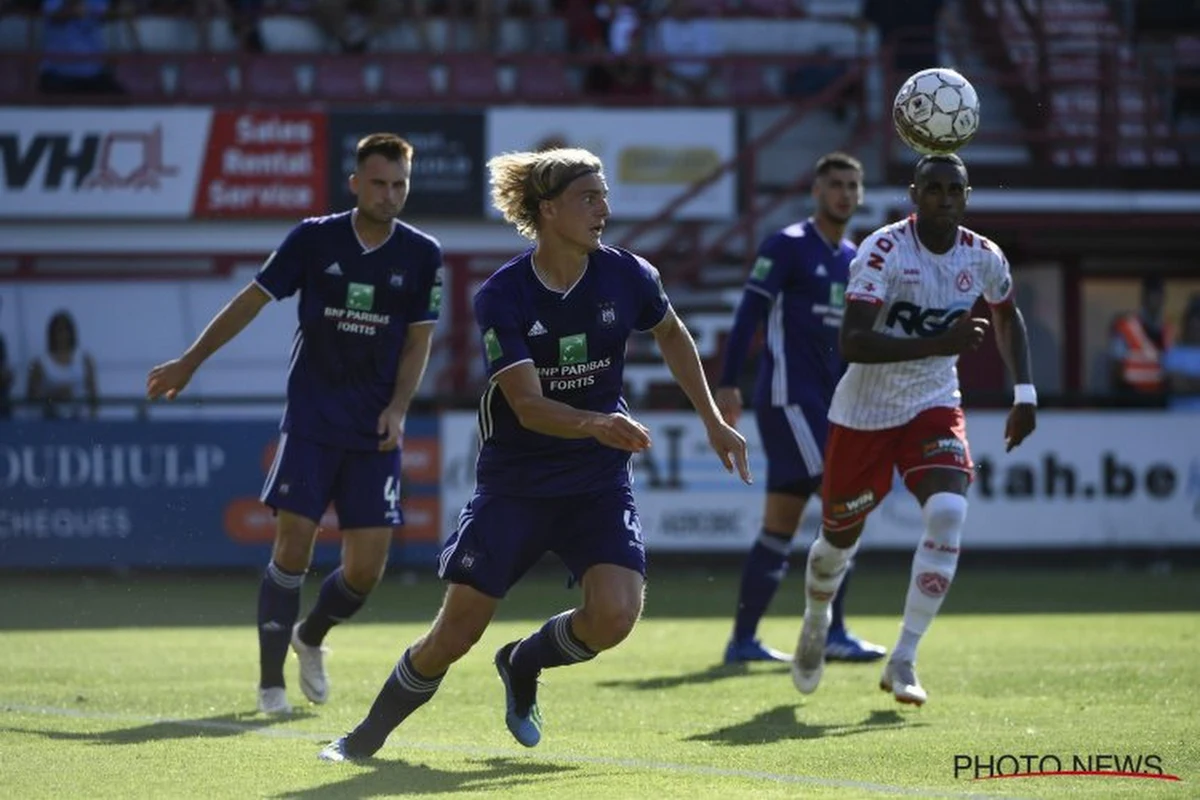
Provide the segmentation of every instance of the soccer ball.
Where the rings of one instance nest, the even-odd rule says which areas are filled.
[[[896,132],[907,145],[919,153],[928,155],[953,153],[967,144],[977,132],[980,120],[978,96],[969,81],[956,71],[945,68],[934,68],[920,71],[909,77],[899,89],[893,104],[893,119]]]

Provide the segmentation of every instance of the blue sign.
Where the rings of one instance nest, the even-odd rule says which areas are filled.
[[[0,423],[0,568],[203,568],[265,565],[271,553],[271,510],[256,504],[278,433],[276,423],[261,421],[127,422],[12,421]],[[394,562],[431,563],[438,549],[434,542],[394,547]],[[408,439],[437,436],[437,418],[410,418],[405,432]],[[338,541],[323,537],[314,554],[314,565],[336,564],[340,556]],[[247,536],[246,508],[260,512],[260,531]],[[436,486],[406,487],[405,493],[436,496]]]

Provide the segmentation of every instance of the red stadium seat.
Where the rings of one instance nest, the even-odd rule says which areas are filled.
[[[179,96],[192,100],[214,100],[225,99],[234,92],[230,82],[230,73],[236,70],[235,64],[229,56],[197,56],[185,60],[180,64],[179,83]]]
[[[116,64],[115,75],[118,81],[126,90],[134,102],[161,100],[167,96],[163,76],[164,65],[160,62],[137,59],[122,59]]]
[[[516,86],[516,96],[518,100],[533,102],[560,102],[573,100],[578,94],[569,77],[565,63],[558,59],[538,57],[521,62],[518,66]]]
[[[433,61],[427,56],[391,56],[382,62],[383,75],[382,80],[384,99],[416,102],[434,100],[436,95],[432,80]]]
[[[250,58],[244,65],[242,78],[244,91],[252,98],[278,100],[301,99],[308,96],[306,89],[300,82],[300,70],[306,66],[305,62],[285,56],[273,55],[264,57]]]
[[[326,59],[315,64],[313,92],[316,97],[334,102],[358,99],[370,96],[373,92],[367,81],[368,62],[365,58],[350,56],[340,56]]]
[[[450,62],[449,88],[451,96],[457,99],[470,100],[490,100],[498,98],[501,94],[497,74],[498,65],[494,59],[488,56],[466,55],[453,58]]]
[[[10,101],[23,100],[36,90],[36,78],[34,62],[25,59],[15,58],[6,59],[9,63],[0,72],[0,101]]]

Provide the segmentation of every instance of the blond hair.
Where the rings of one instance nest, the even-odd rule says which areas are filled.
[[[603,177],[603,168],[600,159],[589,151],[579,148],[556,148],[538,152],[511,152],[496,156],[488,161],[492,202],[508,222],[514,225],[521,235],[532,240],[537,238],[539,218],[539,202],[556,198],[574,180],[587,174],[597,174]]]

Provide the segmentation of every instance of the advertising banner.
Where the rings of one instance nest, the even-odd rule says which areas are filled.
[[[328,151],[325,114],[303,111],[217,111],[213,119],[211,131],[205,151],[200,190],[195,203],[195,217],[275,218],[299,218],[327,213],[326,163]]]
[[[390,113],[367,111],[336,111],[329,116],[330,150],[328,177],[329,194],[333,209],[341,210],[353,207],[355,200],[348,187],[348,177],[355,169],[355,148],[360,139],[371,133],[390,132],[402,136],[414,146],[414,158],[410,195],[404,212],[408,218],[425,216],[482,219],[484,199],[484,116],[482,112],[408,113]]]
[[[1200,418],[1181,422],[1180,416],[1159,413],[1041,412],[1037,432],[1016,451],[1004,453],[1002,412],[968,412],[968,435],[977,470],[963,542],[969,548],[1153,547],[1200,546],[1200,436],[1179,436],[1179,430],[1196,428]],[[756,484],[748,487],[726,473],[709,448],[703,427],[693,413],[647,413],[635,415],[651,429],[654,447],[634,458],[635,486],[647,549],[654,551],[745,551],[756,538],[761,527],[765,460],[752,417],[741,427],[750,445]],[[477,431],[473,413],[443,414],[442,534],[447,535],[472,490]],[[919,505],[897,478],[889,495],[868,520],[863,548],[910,550],[924,529]],[[819,523],[819,504],[812,500],[802,525],[810,537]]]
[[[498,154],[507,151],[536,150],[551,146],[582,147],[594,153],[604,162],[613,218],[625,220],[653,217],[695,183],[707,177],[736,154],[736,117],[732,110],[654,110],[554,108],[547,109],[493,108],[487,112],[487,153]],[[684,205],[673,215],[677,219],[716,219],[730,217],[736,213],[736,172],[729,172]],[[494,218],[501,217],[488,201],[489,214]]]
[[[0,439],[0,569],[262,566],[269,556],[274,530],[272,511],[257,500],[278,438],[277,424],[265,421],[157,422],[37,422],[4,422]],[[430,563],[436,554],[440,513],[437,480],[440,471],[437,418],[415,416],[407,421],[401,502],[407,525],[397,530],[395,561]],[[336,516],[330,511],[323,520],[314,563],[331,564],[339,559],[339,541]]]
[[[105,108],[5,109],[0,112],[0,164],[4,187],[0,195],[0,218],[79,219],[186,219],[195,217],[296,218],[327,212],[327,143],[325,115],[306,111],[214,111],[208,108],[172,108]]]
[[[158,218],[181,219],[191,216],[213,112],[207,108],[11,108],[0,109],[0,167],[3,171],[3,190],[0,194],[0,218]]]

